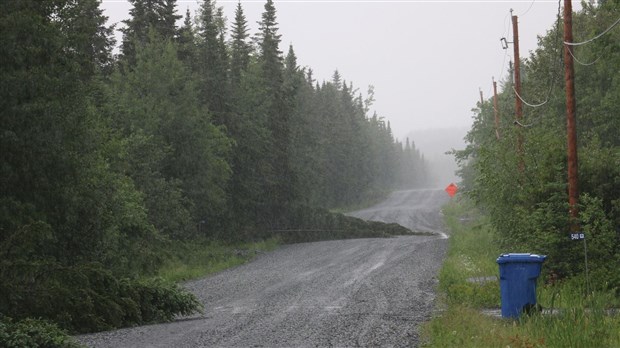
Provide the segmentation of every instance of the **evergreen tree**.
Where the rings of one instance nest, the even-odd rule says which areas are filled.
[[[342,79],[340,74],[338,70],[335,70],[332,76],[332,80],[331,83],[337,88],[335,89],[340,89],[342,85]]]
[[[198,16],[199,20],[198,31],[199,44],[198,65],[200,67],[201,85],[201,97],[203,102],[214,115],[214,120],[217,124],[226,125],[226,114],[228,110],[228,102],[227,97],[229,96],[228,77],[228,59],[226,47],[224,43],[224,33],[225,29],[221,9],[217,8],[215,0],[205,0],[201,3]]]
[[[141,197],[124,175],[112,171],[108,165],[107,152],[116,145],[108,136],[107,125],[91,100],[100,93],[95,74],[109,49],[109,30],[100,25],[106,21],[96,7],[99,1],[9,1],[0,3],[0,17],[2,53],[0,57],[0,75],[7,88],[0,89],[1,148],[0,169],[2,176],[0,206],[0,247],[3,263],[0,272],[17,297],[24,295],[21,291],[45,291],[41,284],[50,275],[46,270],[98,262],[119,273],[132,273],[138,270],[149,271],[155,264],[153,259],[144,255],[149,244],[141,240],[141,249],[136,246],[141,238],[156,239],[156,234],[146,220]],[[10,313],[2,299],[0,311]],[[20,308],[24,313],[30,309]]]
[[[282,53],[279,49],[279,44],[281,40],[281,36],[278,31],[275,6],[272,0],[267,0],[264,7],[264,11],[262,14],[262,19],[259,23],[259,32],[257,36],[259,51],[259,57],[268,93],[276,99],[280,96],[282,81]]]
[[[63,13],[58,18],[61,30],[66,37],[67,40],[65,44],[72,50],[72,59],[77,61],[81,66],[82,71],[81,76],[86,79],[89,79],[99,72],[107,73],[111,72],[112,66],[111,51],[115,42],[113,36],[113,27],[106,27],[107,17],[103,15],[103,10],[99,8],[101,0],[86,0],[76,4],[58,4],[58,11]]]
[[[230,48],[231,50],[231,66],[230,73],[231,83],[233,87],[237,88],[241,81],[241,76],[243,72],[247,70],[250,60],[251,47],[248,41],[249,36],[248,32],[247,21],[240,2],[239,1],[235,13],[235,20],[232,28]]]
[[[182,17],[175,14],[176,8],[176,0],[129,0],[132,6],[130,13],[131,18],[123,21],[126,27],[121,29],[123,36],[123,41],[121,47],[122,58],[131,66],[135,63],[136,47],[148,43],[150,30],[154,30],[161,39],[173,39],[176,35],[176,20]]]
[[[267,96],[265,103],[268,115],[268,125],[272,140],[271,147],[271,166],[275,174],[271,181],[272,185],[269,191],[269,196],[271,205],[270,216],[272,223],[277,224],[285,223],[282,219],[285,215],[286,210],[294,200],[295,179],[289,163],[290,131],[289,126],[290,111],[287,107],[287,102],[283,93],[283,65],[281,51],[279,51],[280,36],[278,32],[275,7],[272,0],[268,0],[265,5],[262,19],[259,23],[259,32],[258,36],[259,46],[259,62],[262,74],[263,85]]]
[[[184,20],[183,25],[179,30],[177,38],[179,59],[192,71],[198,71],[197,65],[198,53],[196,42],[195,30],[193,26],[190,12],[188,7]]]
[[[205,219],[212,232],[225,207],[225,188],[230,169],[227,162],[229,143],[225,136],[210,121],[210,116],[198,101],[197,84],[177,57],[175,46],[168,40],[159,42],[152,36],[147,44],[137,51],[135,68],[122,76],[117,73],[110,108],[114,112],[115,124],[121,126],[120,132],[128,139],[127,159],[129,166],[126,171],[134,180],[138,188],[145,193],[150,221],[161,231],[172,238],[186,238],[194,235],[196,224]]]
[[[157,9],[158,17],[160,18],[155,29],[165,39],[171,39],[175,38],[178,34],[176,23],[182,16],[176,14],[176,6],[177,0],[163,0],[161,4]]]

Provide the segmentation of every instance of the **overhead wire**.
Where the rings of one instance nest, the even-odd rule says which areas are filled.
[[[556,64],[553,64],[550,72],[550,76],[549,89],[547,93],[545,101],[537,104],[527,102],[516,90],[513,85],[512,88],[516,96],[526,105],[533,108],[537,108],[543,106],[549,102],[553,89],[555,86],[555,80],[553,77],[554,72],[556,69]],[[558,0],[558,10],[556,18],[556,35],[559,40],[559,24],[561,16],[560,17],[561,11],[561,0]],[[514,122],[524,127],[528,125],[523,125],[516,121]]]
[[[592,42],[603,36],[609,32],[617,25],[620,23],[620,17],[613,24],[604,31],[598,35],[588,40],[582,42],[576,43],[572,43],[564,42],[565,45],[569,46],[568,52],[573,57],[574,61],[583,66],[590,66],[598,62],[602,56],[601,55],[593,61],[589,63],[585,63],[578,59],[573,52],[572,47],[584,45]]]
[[[501,76],[503,76],[505,67],[506,59],[508,56],[508,51],[506,48],[504,57],[503,59],[502,66],[500,74],[499,75],[501,80]]]
[[[508,49],[504,49],[505,53],[502,64],[502,67],[498,76],[499,76],[501,80],[502,75],[503,77],[505,67],[506,59],[508,56]],[[508,31],[508,29],[509,25],[507,20],[510,15],[510,13],[507,13],[504,19],[504,31],[502,35],[502,38],[505,38]]]
[[[513,122],[521,127],[526,128],[530,127],[534,125],[534,122],[528,124],[524,124],[520,122],[517,120],[516,120]]]
[[[589,63],[584,63],[579,60],[574,54],[570,48],[569,50],[568,50],[570,54],[577,63],[584,66],[590,66],[598,62],[602,55],[597,58],[593,61]]]
[[[540,107],[546,104],[549,100],[549,93],[545,101],[541,103],[537,104],[533,104],[529,103],[523,99],[521,95],[519,95],[519,94],[514,87],[513,85],[512,88],[516,96],[526,105],[530,107],[535,108]]]
[[[613,24],[604,31],[598,35],[588,40],[581,42],[576,43],[572,42],[568,42],[564,41],[564,44],[570,46],[579,46],[587,44],[592,42],[598,39],[606,34],[610,31],[617,25],[620,23],[620,18],[618,18]]]
[[[510,15],[510,13],[509,13],[504,17],[503,26],[504,30],[501,38],[505,38],[508,31],[509,23],[507,20]],[[507,58],[509,54],[507,49],[504,49],[505,53],[503,58],[502,65],[501,69],[499,74],[500,78],[503,76],[505,67],[506,59]],[[489,87],[488,91],[488,95],[490,95],[493,87]]]
[[[520,14],[520,17],[523,17],[524,16],[530,11],[534,4],[536,0],[532,0],[531,4],[530,5],[526,11],[524,13]]]

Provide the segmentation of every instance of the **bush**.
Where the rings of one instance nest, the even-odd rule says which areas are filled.
[[[200,310],[201,305],[193,295],[181,289],[175,284],[167,283],[160,279],[140,280],[125,278],[118,278],[99,264],[94,263],[68,267],[62,266],[52,261],[40,262],[15,262],[3,261],[0,265],[0,274],[2,279],[10,279],[0,285],[0,292],[7,294],[0,299],[0,312],[21,319],[32,317],[40,317],[54,322],[64,329],[77,333],[91,332],[112,329],[120,327],[171,320],[178,314],[185,315]]]
[[[308,242],[312,241],[357,238],[389,237],[390,236],[415,234],[406,228],[395,223],[385,223],[373,221],[364,221],[364,220],[338,213],[333,213],[325,209],[305,206],[300,206],[293,207],[289,212],[289,224],[290,228],[284,228],[273,232],[285,243]]]
[[[0,346],[8,348],[19,348],[28,347],[33,348],[42,347],[49,348],[67,348],[80,347],[70,336],[56,325],[44,320],[30,319],[30,318],[15,322],[10,317],[0,317]]]

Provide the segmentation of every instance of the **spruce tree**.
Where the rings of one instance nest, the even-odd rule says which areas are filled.
[[[176,6],[177,0],[163,0],[157,9],[159,17],[156,28],[158,33],[165,39],[170,39],[175,38],[178,34],[176,23],[182,16],[176,14]]]
[[[294,201],[295,179],[289,161],[290,134],[289,121],[290,116],[283,90],[283,63],[282,55],[279,49],[280,37],[278,30],[276,18],[276,10],[272,0],[268,0],[265,5],[262,19],[259,23],[258,43],[259,47],[259,63],[261,68],[263,84],[267,95],[266,104],[268,115],[268,126],[271,133],[271,165],[275,174],[271,180],[270,197],[271,204],[270,215],[273,224],[281,224],[286,223],[286,211]]]
[[[201,3],[198,15],[199,22],[197,34],[199,43],[198,64],[200,68],[201,84],[201,97],[202,101],[214,115],[214,121],[218,124],[226,125],[226,114],[228,110],[229,83],[228,78],[228,61],[227,50],[224,41],[225,28],[221,10],[216,5],[215,0],[205,0]]]
[[[281,40],[281,36],[278,32],[275,4],[274,6],[273,0],[267,0],[264,7],[264,11],[262,14],[262,19],[259,23],[259,31],[257,38],[259,49],[259,56],[262,67],[264,79],[269,92],[274,98],[278,99],[282,83],[282,53],[279,49],[279,44]]]
[[[33,267],[29,270],[39,271],[50,265],[74,266],[86,262],[100,262],[117,272],[127,265],[127,253],[133,252],[135,236],[152,237],[152,230],[143,217],[141,198],[122,174],[111,171],[107,159],[108,147],[112,147],[106,123],[99,113],[93,99],[101,94],[96,73],[109,58],[110,30],[101,25],[106,21],[98,7],[99,1],[25,1],[0,1],[0,24],[4,33],[0,37],[0,74],[5,88],[0,88],[0,148],[0,166],[1,180],[0,217],[0,250],[13,249],[16,253],[3,254],[3,260],[20,259]],[[40,284],[27,284],[31,288]]]
[[[172,39],[177,35],[176,28],[176,20],[182,17],[175,14],[176,8],[176,0],[129,0],[132,6],[129,19],[123,21],[126,27],[121,29],[123,36],[123,41],[121,47],[122,58],[130,67],[135,63],[136,47],[146,44],[148,42],[150,30],[154,30],[161,39]]]
[[[251,45],[247,42],[249,37],[246,17],[245,16],[240,2],[239,1],[235,13],[235,20],[232,27],[230,48],[231,52],[231,66],[230,73],[231,83],[234,88],[238,88],[241,81],[241,76],[243,72],[247,70],[250,62]]]
[[[187,8],[183,24],[179,29],[176,40],[178,45],[178,51],[179,59],[192,71],[197,71],[197,66],[196,62],[198,53],[197,50],[195,30],[192,23],[192,20],[189,8]]]
[[[115,124],[120,126],[119,131],[128,139],[127,160],[129,164],[127,171],[141,191],[145,193],[150,221],[161,231],[172,238],[182,239],[195,236],[195,225],[206,219],[206,227],[210,232],[220,225],[219,219],[225,206],[225,189],[230,169],[227,161],[230,143],[220,130],[211,123],[210,114],[199,104],[197,83],[179,59],[174,44],[168,40],[159,41],[152,37],[148,44],[138,49],[135,67],[124,75],[117,74],[110,99]]]

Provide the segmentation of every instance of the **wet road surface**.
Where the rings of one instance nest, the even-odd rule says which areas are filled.
[[[396,191],[384,202],[372,208],[352,213],[350,215],[373,220],[399,223],[413,230],[438,233],[438,236],[407,236],[388,238],[343,240],[285,245],[277,250],[260,256],[251,263],[185,284],[205,304],[205,314],[180,319],[175,322],[124,329],[76,337],[80,342],[92,347],[350,347],[383,346],[412,347],[419,343],[418,326],[430,317],[434,298],[435,277],[444,255],[447,243],[442,234],[440,207],[449,200],[442,190]]]

